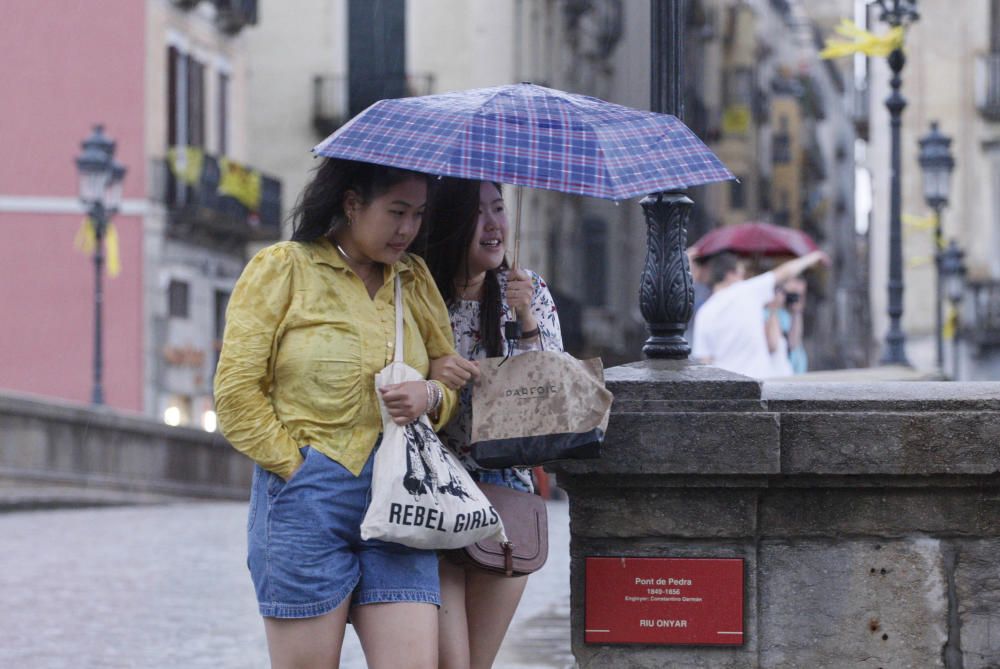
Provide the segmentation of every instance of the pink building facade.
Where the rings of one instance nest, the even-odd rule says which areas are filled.
[[[245,260],[248,242],[277,238],[273,219],[280,218],[280,185],[264,178],[270,214],[244,196],[238,200],[222,193],[219,169],[254,171],[239,162],[246,148],[242,122],[246,71],[242,30],[256,22],[256,1],[107,0],[99,4],[58,0],[4,0],[0,36],[5,58],[0,59],[0,148],[0,245],[7,259],[0,266],[0,389],[89,404],[92,392],[94,335],[94,267],[92,257],[77,250],[73,243],[83,220],[75,161],[81,142],[98,122],[117,144],[115,158],[127,167],[121,212],[113,219],[120,241],[121,274],[104,278],[104,391],[106,404],[114,409],[176,419],[178,423],[198,425],[212,409],[211,386],[226,297]],[[202,169],[185,173],[169,158],[180,153],[197,156]]]
[[[131,412],[144,410],[143,372],[142,231],[141,203],[146,194],[143,98],[145,57],[145,3],[128,0],[110,0],[97,11],[90,3],[23,0],[5,1],[0,31],[5,57],[0,60],[0,142],[4,155],[0,163],[0,243],[7,260],[0,264],[0,299],[4,325],[0,329],[0,388],[89,403],[93,365],[94,268],[91,258],[74,249],[74,238],[82,221],[74,159],[94,123],[102,122],[117,142],[116,158],[128,166],[123,195],[126,205],[115,221],[120,237],[122,274],[106,282],[105,391],[108,405]]]

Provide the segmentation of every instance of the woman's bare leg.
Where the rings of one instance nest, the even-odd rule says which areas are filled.
[[[338,666],[344,637],[350,602],[349,596],[342,604],[329,613],[312,618],[284,619],[265,617],[264,623],[272,669],[331,669]]]
[[[440,560],[439,565],[441,596],[442,603],[438,613],[439,627],[439,669],[469,669],[470,660],[468,622],[466,615],[466,569],[462,566],[451,563],[446,560]]]
[[[436,669],[438,661],[438,621],[437,606],[426,603],[394,602],[361,605],[351,609],[351,619],[361,642],[369,669]]]
[[[466,570],[466,614],[468,626],[470,669],[488,669],[492,666],[527,584],[528,577],[507,577],[471,567]]]

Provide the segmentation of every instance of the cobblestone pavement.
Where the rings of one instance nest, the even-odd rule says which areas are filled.
[[[187,503],[183,504],[4,513],[0,519],[0,666],[21,669],[183,668],[244,669],[268,666],[265,640],[245,562],[245,504],[234,503]],[[566,502],[550,502],[550,563],[532,579],[508,637],[519,642],[505,644],[495,666],[499,669],[563,669],[573,665],[569,647],[568,515]],[[349,631],[342,660],[342,669],[362,669],[365,665],[356,637]]]

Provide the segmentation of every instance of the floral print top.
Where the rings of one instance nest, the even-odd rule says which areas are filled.
[[[530,350],[562,351],[563,347],[559,320],[556,307],[546,283],[541,276],[530,270],[523,270],[530,276],[533,287],[531,310],[540,331],[540,336],[524,342],[517,342],[511,355]],[[489,356],[483,348],[480,332],[480,305],[478,301],[458,300],[449,306],[449,314],[458,354],[469,360],[485,359]],[[474,471],[480,468],[471,455],[469,446],[472,422],[472,398],[471,387],[467,386],[460,393],[459,404],[455,417],[440,433],[444,443],[456,453],[467,469]],[[498,277],[503,305],[500,327],[514,318],[513,310],[506,304],[507,270],[499,270]],[[514,469],[513,473],[531,488],[531,479],[529,470]],[[507,354],[508,342],[502,341],[503,355]]]

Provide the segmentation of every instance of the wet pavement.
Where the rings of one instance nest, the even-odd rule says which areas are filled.
[[[245,561],[245,504],[211,502],[57,510],[11,511],[0,515],[0,666],[29,669],[182,668],[244,669],[268,666],[265,639]],[[495,667],[499,669],[563,669],[574,666],[569,648],[569,535],[567,503],[550,501],[550,563],[532,577]],[[357,639],[349,629],[341,664],[344,669],[360,669],[366,666]]]

